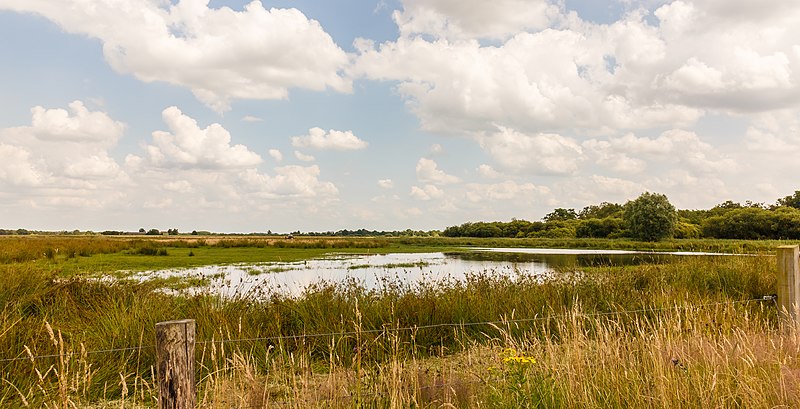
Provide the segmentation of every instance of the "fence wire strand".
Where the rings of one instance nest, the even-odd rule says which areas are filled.
[[[491,325],[496,326],[559,319],[576,316],[589,317],[597,317],[654,312],[672,311],[728,305],[773,301],[777,308],[777,297],[772,295],[744,300],[667,307],[590,313],[574,313],[552,314],[527,318],[472,322],[432,324],[400,327],[386,327],[379,329],[371,329],[356,331],[348,331],[321,333],[246,338],[197,341],[195,345],[238,343],[264,341],[296,340],[312,338],[353,336],[363,334],[371,334],[389,332],[414,331],[441,328],[461,328],[485,325]],[[155,345],[142,345],[127,347],[67,353],[63,355],[92,355],[119,352],[139,351],[146,349],[155,349]],[[48,354],[46,355],[31,355],[0,359],[0,363],[28,360],[59,358],[62,354]]]
[[[388,327],[376,329],[322,333],[289,335],[279,336],[246,338],[222,340],[199,341],[195,344],[212,344],[237,343],[259,341],[295,340],[300,339],[337,336],[338,337],[397,331],[412,331],[439,328],[458,328],[485,325],[500,325],[531,322],[565,318],[575,316],[591,317],[598,316],[608,316],[652,312],[658,312],[727,305],[748,303],[756,301],[773,301],[772,295],[763,297],[745,300],[668,307],[658,308],[647,308],[631,310],[591,313],[575,313],[553,314],[529,318],[459,323],[446,323],[400,327]]]

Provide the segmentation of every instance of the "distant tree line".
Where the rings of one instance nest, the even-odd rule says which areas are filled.
[[[625,237],[648,241],[653,241],[665,238],[769,239],[800,239],[800,190],[793,194],[777,200],[776,204],[768,206],[762,203],[726,201],[707,210],[675,210],[665,195],[654,193],[644,193],[636,199],[623,204],[605,202],[585,207],[581,210],[558,208],[544,216],[541,221],[530,221],[515,219],[509,222],[471,222],[445,228],[441,235],[450,237],[585,238],[620,238]]]
[[[439,236],[439,231],[435,230],[431,231],[427,231],[407,229],[402,231],[385,231],[369,230],[361,228],[363,229],[351,230],[345,229],[336,231],[316,232],[305,232],[305,233],[298,231],[290,233],[294,236],[310,236],[333,237],[400,237],[417,236],[422,237],[435,236]]]

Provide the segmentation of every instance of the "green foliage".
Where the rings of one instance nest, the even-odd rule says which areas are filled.
[[[625,225],[622,218],[610,217],[608,218],[592,218],[584,220],[581,220],[581,222],[576,228],[575,234],[577,238],[604,238],[621,237],[625,230]]]
[[[702,229],[704,237],[753,240],[760,239],[800,239],[800,210],[792,207],[781,207],[771,210],[755,207],[734,209],[720,216],[710,217],[703,222]]]
[[[645,192],[636,199],[625,204],[624,219],[630,234],[633,238],[644,241],[658,241],[672,236],[674,232],[677,221],[677,214],[676,210],[665,195],[656,193]]]
[[[605,202],[603,202],[598,205],[592,205],[584,207],[578,214],[578,218],[585,220],[588,219],[622,218],[624,207],[620,204]]]
[[[523,220],[512,219],[512,221],[507,223],[501,222],[470,222],[457,226],[448,227],[441,233],[445,237],[476,237],[483,238],[506,237],[536,237],[538,233],[546,229],[546,224],[541,222],[531,222]]]
[[[795,191],[793,195],[790,195],[780,199],[778,199],[777,203],[779,206],[790,207],[800,209],[800,190]]]
[[[574,209],[556,208],[551,212],[544,216],[543,219],[545,222],[564,221],[577,219],[578,215]]]
[[[696,239],[701,237],[702,233],[701,227],[696,224],[683,220],[677,222],[674,233],[674,238],[679,239]]]
[[[799,237],[800,222],[793,210],[800,210],[800,189],[792,195],[779,199],[777,205],[769,207],[761,203],[746,201],[742,203],[727,200],[707,210],[677,210],[677,217],[673,216],[675,209],[664,196],[661,200],[665,211],[661,212],[657,203],[659,194],[645,193],[636,200],[628,203],[624,206],[614,203],[604,202],[584,207],[578,214],[573,209],[557,208],[543,217],[544,222],[531,222],[514,219],[510,222],[473,222],[446,228],[443,233],[444,237],[522,238],[617,238],[629,235],[639,240],[651,241],[660,240],[671,236],[681,239],[711,238],[730,239],[794,239]],[[652,207],[640,214],[637,223],[638,229],[631,229],[630,221],[636,213],[629,209],[631,204],[646,202]],[[643,207],[635,205],[634,210]],[[577,220],[581,223],[572,224]]]
[[[215,382],[231,370],[212,361],[214,354],[233,353],[225,358],[247,360],[249,375],[279,372],[282,354],[308,361],[308,365],[292,376],[315,375],[333,359],[340,369],[351,370],[356,358],[367,368],[378,368],[399,356],[398,365],[428,359],[432,355],[448,354],[487,340],[527,339],[535,346],[550,341],[552,347],[565,344],[574,333],[564,323],[587,324],[583,314],[601,313],[614,330],[598,340],[609,345],[610,361],[594,361],[576,368],[595,374],[624,374],[604,365],[650,354],[632,353],[617,355],[619,342],[640,335],[650,345],[651,331],[673,329],[663,321],[676,314],[676,306],[744,300],[775,292],[774,261],[769,257],[682,258],[669,264],[593,268],[583,272],[564,271],[561,280],[542,281],[539,275],[521,275],[513,279],[488,272],[471,272],[464,281],[445,280],[412,286],[390,281],[380,290],[366,290],[354,282],[339,284],[322,283],[310,286],[299,298],[264,293],[261,298],[248,298],[249,293],[228,299],[206,294],[175,296],[164,293],[156,284],[61,277],[50,263],[0,263],[0,358],[26,358],[26,347],[35,355],[57,354],[55,358],[8,360],[0,363],[6,387],[0,395],[0,407],[58,407],[42,395],[57,396],[59,386],[84,407],[99,407],[122,398],[127,388],[154,382],[155,348],[82,355],[81,351],[111,350],[153,344],[155,323],[181,317],[197,319],[198,350],[197,377]],[[569,381],[582,373],[540,358],[548,348],[530,348],[504,355],[497,377],[490,379],[497,388],[495,407],[534,407],[542,402],[569,402],[580,395],[570,389]],[[727,308],[710,309],[712,318],[697,325],[686,322],[678,331],[713,331],[715,337],[723,336],[726,328],[739,328],[748,323],[775,323],[774,309],[755,303],[739,303]],[[504,318],[533,319],[506,326],[465,326],[455,330],[449,324],[500,320]],[[57,344],[72,363],[81,362],[80,367],[59,366],[58,353],[44,323],[64,339]],[[655,378],[664,375],[663,366],[634,365],[634,369]],[[86,247],[73,247],[77,253],[95,253],[95,240],[72,238]],[[154,406],[155,393],[127,394],[145,400],[141,406]],[[209,340],[243,339],[212,351]],[[350,333],[357,330],[360,336],[308,337],[303,334]],[[639,391],[643,383],[621,380],[616,385]],[[574,319],[540,319],[580,310]],[[642,314],[610,314],[622,310],[641,310],[645,307],[654,311]],[[430,326],[416,331],[386,331],[394,327]],[[478,359],[470,371],[480,371],[486,361]],[[297,337],[282,341],[262,339],[284,335]],[[60,383],[56,373],[79,387]],[[237,252],[239,247],[213,248],[220,251]],[[291,249],[281,249],[287,259],[295,256]],[[579,348],[580,354],[596,352],[593,348]],[[192,248],[200,258],[207,248]],[[613,388],[604,388],[602,394],[615,394]],[[35,242],[26,237],[14,239],[26,243]],[[399,353],[387,354],[393,344]],[[117,243],[105,238],[97,243]],[[397,337],[387,343],[386,334]],[[592,338],[590,325],[585,333]],[[279,375],[269,381],[280,382]],[[686,337],[703,334],[691,332]]]

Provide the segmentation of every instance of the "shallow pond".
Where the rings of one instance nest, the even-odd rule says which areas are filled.
[[[262,298],[276,292],[288,295],[299,295],[309,286],[316,283],[354,283],[369,289],[381,289],[388,286],[402,286],[406,288],[452,280],[464,280],[468,274],[483,273],[495,276],[505,276],[511,279],[522,276],[538,278],[545,280],[559,271],[573,271],[589,266],[616,265],[634,265],[644,263],[661,263],[671,258],[692,255],[713,255],[709,253],[653,253],[649,252],[559,249],[509,249],[485,248],[453,253],[404,253],[348,255],[334,255],[322,258],[290,263],[279,262],[251,264],[216,265],[193,268],[144,272],[134,274],[132,278],[143,280],[175,277],[199,280],[209,285],[185,290],[191,293],[208,292],[225,297],[247,297]]]

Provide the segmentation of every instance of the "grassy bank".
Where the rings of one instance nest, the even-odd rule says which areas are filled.
[[[412,237],[364,238],[324,238],[304,237],[291,240],[271,236],[259,237],[215,236],[204,237],[188,236],[0,236],[0,264],[35,262],[36,268],[49,268],[66,277],[77,275],[94,275],[121,270],[137,271],[189,267],[217,264],[300,261],[334,253],[370,253],[459,251],[466,247],[512,247],[630,250],[655,251],[696,251],[735,254],[772,254],[777,246],[797,243],[781,241],[705,240],[669,240],[653,243],[638,242],[624,239],[539,239]]]
[[[798,401],[796,378],[800,372],[800,351],[794,336],[778,331],[774,305],[752,300],[775,292],[774,259],[770,257],[726,257],[688,258],[669,264],[593,268],[583,272],[563,271],[559,279],[543,283],[533,277],[502,278],[489,272],[471,274],[466,281],[414,284],[388,281],[382,290],[367,291],[353,283],[313,286],[297,299],[274,294],[268,299],[239,298],[224,300],[211,296],[176,297],[159,292],[156,283],[121,282],[111,283],[85,279],[63,267],[69,263],[88,265],[109,256],[134,260],[196,258],[204,262],[262,253],[261,257],[304,257],[322,251],[382,251],[393,248],[434,248],[406,239],[371,247],[359,245],[323,248],[312,242],[285,247],[188,242],[154,242],[167,250],[167,256],[137,254],[135,241],[124,241],[119,250],[106,243],[90,249],[107,248],[109,252],[85,250],[88,255],[43,257],[0,264],[0,406],[5,407],[82,407],[150,405],[155,404],[153,330],[156,322],[186,317],[197,319],[197,377],[201,407],[351,407],[355,406],[438,407],[448,404],[465,407],[728,407],[773,407]],[[461,246],[459,241],[428,242],[430,246]]]

